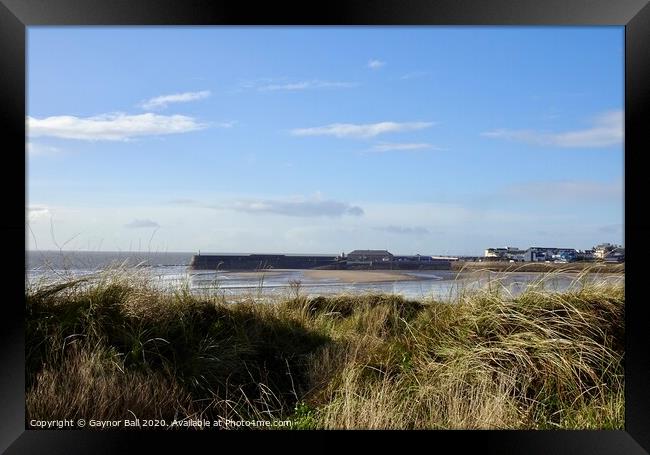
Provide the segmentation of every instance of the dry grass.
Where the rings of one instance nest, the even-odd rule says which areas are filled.
[[[460,293],[452,302],[410,301],[395,295],[358,295],[306,298],[295,288],[289,297],[274,303],[257,303],[251,299],[228,304],[222,296],[196,296],[186,287],[169,293],[153,289],[142,275],[112,271],[84,281],[68,281],[56,286],[30,288],[26,292],[27,318],[27,418],[49,419],[80,418],[110,419],[131,418],[292,419],[298,428],[623,428],[624,285],[580,279],[568,292],[554,293],[543,289],[545,277],[520,296],[512,297],[496,282],[486,290]]]
[[[153,372],[147,374],[123,369],[117,354],[104,351],[100,346],[96,348],[80,346],[70,350],[64,361],[56,368],[47,367],[38,373],[34,386],[27,396],[27,406],[31,419],[51,420],[74,419],[87,416],[102,420],[112,420],[143,416],[155,419],[171,419],[192,414],[193,405],[191,395],[184,390],[171,376]]]
[[[485,270],[500,272],[552,272],[577,273],[585,271],[592,273],[624,273],[625,267],[625,263],[585,262],[557,263],[535,262],[515,262],[511,263],[507,261],[484,261],[480,262],[466,261],[455,261],[451,263],[451,270],[458,271]]]

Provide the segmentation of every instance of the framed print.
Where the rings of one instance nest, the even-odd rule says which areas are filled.
[[[643,115],[648,113],[648,1],[353,1],[301,6],[193,1],[74,2],[1,0],[2,115],[13,150],[3,182],[11,211],[1,224],[8,241],[6,327],[3,332],[2,449],[10,453],[122,452],[136,444],[174,448],[248,435],[264,438],[331,435],[415,436],[492,453],[649,453],[650,359],[642,293],[640,241],[648,227],[642,219]],[[24,258],[24,289],[18,290],[19,258]]]

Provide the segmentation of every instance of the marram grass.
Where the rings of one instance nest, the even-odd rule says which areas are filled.
[[[221,296],[193,295],[187,287],[171,292],[159,291],[134,271],[112,270],[86,280],[67,280],[55,285],[30,286],[26,291],[26,395],[27,421],[34,419],[211,419],[292,420],[293,428],[344,429],[622,429],[624,425],[624,285],[580,278],[566,293],[544,291],[543,280],[514,298],[496,282],[485,290],[461,292],[451,301],[411,301],[395,295],[373,294],[310,298],[301,296],[299,286],[293,286],[290,297],[266,303],[244,298],[233,303]]]

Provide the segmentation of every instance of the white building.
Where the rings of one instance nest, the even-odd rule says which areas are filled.
[[[594,252],[594,257],[598,259],[605,259],[609,254],[611,252],[622,246],[608,243],[603,243],[598,245],[593,248]]]

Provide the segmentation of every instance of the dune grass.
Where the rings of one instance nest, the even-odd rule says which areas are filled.
[[[625,263],[587,262],[553,263],[555,262],[519,262],[499,261],[464,261],[453,261],[451,264],[451,270],[457,271],[486,270],[501,272],[556,272],[577,273],[585,271],[592,273],[624,273],[625,269]]]
[[[293,285],[290,295],[273,302],[260,302],[248,297],[231,304],[223,295],[196,295],[186,286],[169,293],[153,287],[144,276],[126,270],[111,270],[83,280],[69,279],[54,285],[29,286],[26,292],[26,419],[127,419],[131,418],[196,419],[292,420],[294,428],[339,429],[476,429],[622,429],[624,425],[624,286],[603,281],[576,281],[576,285],[564,293],[545,291],[542,280],[519,296],[509,295],[498,283],[483,290],[462,292],[450,301],[412,301],[395,295],[375,294],[308,298],[300,295],[299,285]]]

